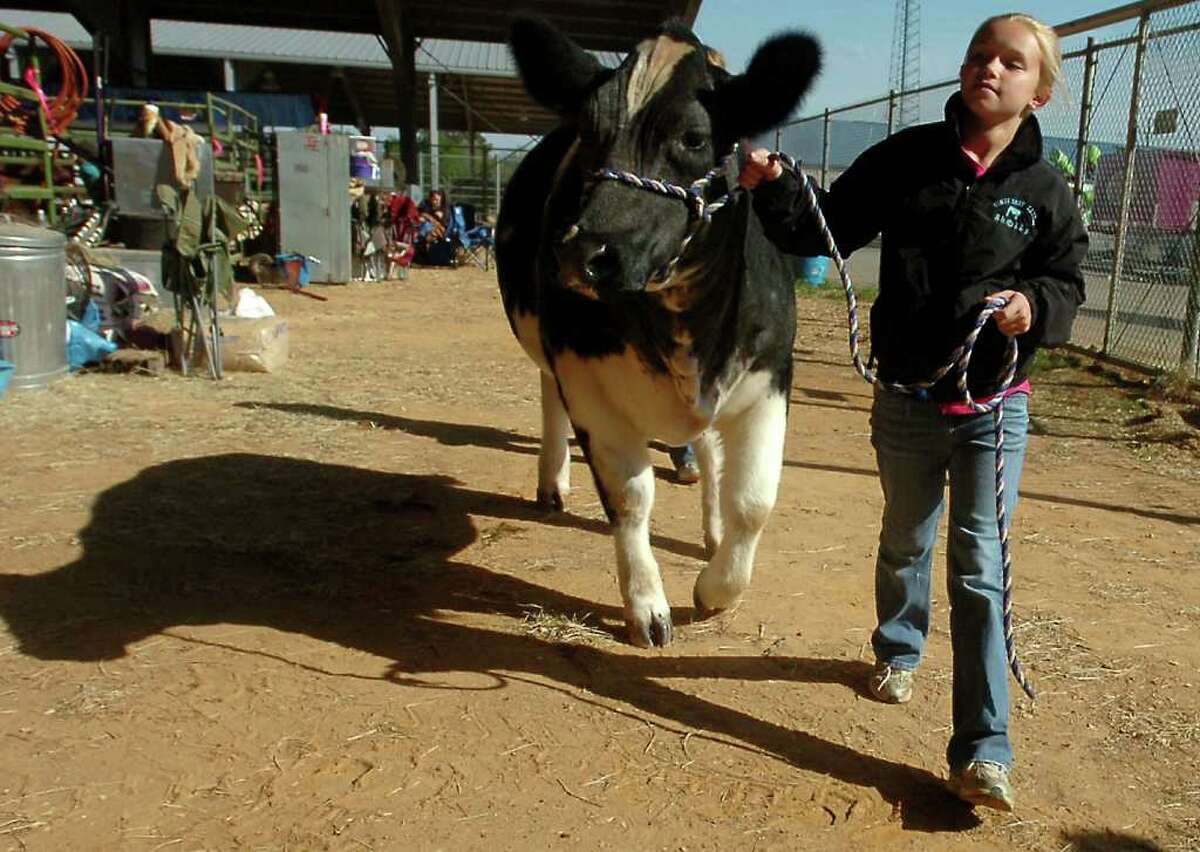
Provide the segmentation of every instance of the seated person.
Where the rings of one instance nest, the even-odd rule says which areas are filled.
[[[421,220],[417,231],[416,259],[418,263],[439,266],[454,266],[454,245],[448,236],[451,225],[451,210],[442,190],[432,189],[426,199],[418,207]]]
[[[422,242],[428,244],[444,238],[449,224],[449,210],[442,190],[432,189],[426,199],[419,204],[418,209],[421,218],[420,235]]]
[[[412,264],[414,257],[421,217],[417,204],[405,194],[397,192],[391,194],[387,209],[387,217],[390,228],[389,245],[389,261],[398,268],[392,271],[400,272]]]

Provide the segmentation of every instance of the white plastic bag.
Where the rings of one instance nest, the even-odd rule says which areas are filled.
[[[247,287],[241,289],[236,307],[234,312],[237,317],[257,319],[275,316],[275,312],[264,298],[252,289]]]

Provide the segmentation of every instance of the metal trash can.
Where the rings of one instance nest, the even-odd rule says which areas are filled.
[[[42,389],[67,374],[66,336],[67,332],[65,262],[66,238],[62,233],[44,228],[8,222],[0,222],[0,358],[16,365],[9,384],[11,389]]]

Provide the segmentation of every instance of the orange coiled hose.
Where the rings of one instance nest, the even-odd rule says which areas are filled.
[[[24,27],[25,32],[45,42],[53,53],[61,70],[62,84],[58,93],[51,99],[45,100],[47,125],[51,134],[59,135],[66,131],[74,120],[88,93],[88,72],[78,54],[60,39],[42,30]],[[3,33],[0,37],[0,55],[7,51],[15,38],[11,34]],[[11,113],[13,109],[7,101],[0,103],[0,112]]]

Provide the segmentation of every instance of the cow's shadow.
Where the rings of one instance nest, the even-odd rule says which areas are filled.
[[[445,446],[472,446],[534,456],[539,456],[540,438],[512,431],[484,425],[427,420],[383,413],[307,403],[253,402],[238,402],[234,407],[252,410],[267,409],[293,415],[321,417],[339,421],[366,424],[374,428],[399,431],[408,434],[432,439]],[[654,465],[652,469],[659,480],[674,481],[674,470],[664,465]],[[578,451],[575,439],[571,437],[571,462],[586,465],[582,452]],[[660,441],[652,441],[650,446],[664,454],[668,453],[668,447]]]
[[[954,831],[977,824],[973,814],[947,797],[935,776],[918,768],[866,755],[847,747],[672,688],[655,678],[719,678],[843,684],[849,701],[866,676],[866,665],[851,661],[760,656],[711,658],[622,653],[545,641],[521,631],[511,633],[440,620],[442,610],[522,617],[534,606],[553,614],[593,613],[616,629],[620,610],[457,560],[453,557],[480,537],[471,516],[480,517],[485,539],[520,530],[503,519],[541,520],[537,507],[514,498],[469,490],[445,477],[392,474],[286,458],[233,454],[164,463],[102,493],[80,538],[84,553],[76,562],[33,576],[0,574],[0,612],[23,653],[45,660],[95,661],[123,657],[132,643],[181,625],[232,623],[269,626],[392,660],[385,677],[399,683],[428,684],[443,672],[480,672],[500,683],[527,675],[563,685],[578,700],[579,689],[649,712],[702,735],[707,733],[853,785],[876,789],[898,809],[907,828]],[[803,690],[781,685],[793,700],[803,700]]]

